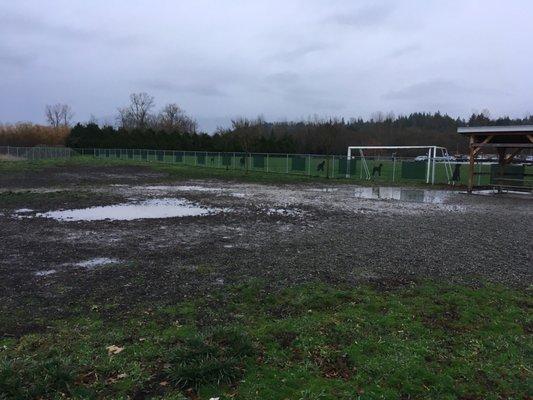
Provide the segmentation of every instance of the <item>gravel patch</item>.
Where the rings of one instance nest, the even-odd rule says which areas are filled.
[[[61,221],[45,218],[13,218],[10,211],[0,209],[1,236],[0,245],[0,312],[26,311],[32,318],[50,318],[70,315],[72,309],[112,304],[114,312],[124,312],[141,304],[170,303],[196,296],[206,296],[216,287],[260,279],[271,290],[294,284],[319,281],[336,285],[372,284],[387,287],[430,279],[441,282],[480,285],[491,282],[525,289],[532,284],[532,197],[486,195],[474,196],[453,192],[435,202],[419,202],[390,199],[365,199],[355,195],[362,189],[351,185],[268,185],[198,181],[156,183],[137,177],[134,185],[103,184],[98,180],[83,187],[95,195],[94,207],[99,207],[98,198],[134,199],[141,202],[157,199],[184,199],[205,209],[223,209],[232,211],[198,216],[129,220],[83,221]],[[61,268],[58,273],[46,273],[66,264],[98,258],[104,253],[109,259],[128,260],[128,269],[111,263],[104,268]],[[50,197],[31,207],[38,212],[61,209],[63,203],[59,197]],[[22,200],[13,209],[29,208]]]

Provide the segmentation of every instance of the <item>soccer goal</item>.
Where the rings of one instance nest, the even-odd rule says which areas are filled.
[[[446,148],[438,146],[349,146],[347,153],[347,161],[346,178],[353,177],[354,171],[358,174],[360,179],[370,180],[384,176],[391,178],[393,182],[402,179],[416,179],[423,180],[427,183],[435,184],[436,170],[438,166],[443,165],[440,169],[444,172],[446,181],[449,183],[452,177],[452,168],[450,162],[454,160],[448,153]],[[360,163],[359,168],[355,169],[353,163]]]

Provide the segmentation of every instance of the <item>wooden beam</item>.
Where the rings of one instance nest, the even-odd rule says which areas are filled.
[[[487,144],[491,141],[494,136],[495,135],[488,135],[483,141],[479,143],[475,143],[475,138],[473,142],[471,140],[471,146],[477,147],[473,150],[474,151],[474,155],[478,155],[477,154],[480,150],[481,145],[486,144]],[[473,138],[473,136],[470,137]]]
[[[511,163],[514,158],[517,154],[521,152],[521,150],[523,149],[520,148],[516,149],[508,155],[507,155],[503,161],[503,165]]]
[[[478,144],[473,144],[473,147],[477,149],[486,148],[533,148],[533,143],[476,143]]]

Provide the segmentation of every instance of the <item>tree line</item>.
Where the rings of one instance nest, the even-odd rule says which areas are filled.
[[[375,112],[369,119],[355,118],[347,120],[335,117],[327,118],[316,117],[298,121],[269,122],[260,117],[252,119],[240,118],[232,120],[230,127],[217,129],[212,135],[199,131],[197,122],[175,103],[167,104],[156,113],[154,98],[146,93],[135,93],[130,96],[130,104],[117,109],[116,122],[112,124],[100,124],[93,118],[88,122],[70,126],[74,114],[68,105],[58,104],[46,107],[45,114],[50,129],[58,133],[58,140],[45,139],[42,134],[44,127],[30,124],[4,125],[0,128],[0,145],[18,145],[61,144],[78,148],[134,148],[200,151],[292,153],[331,154],[344,154],[348,145],[436,145],[447,147],[450,152],[465,152],[467,148],[466,140],[456,133],[459,126],[510,125],[533,124],[533,116],[512,119],[508,117],[492,118],[487,110],[472,114],[469,119],[453,118],[446,114],[420,112],[396,116],[392,113]],[[33,143],[31,131],[35,133]]]

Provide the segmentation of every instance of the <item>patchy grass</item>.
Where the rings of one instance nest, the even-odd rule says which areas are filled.
[[[114,201],[118,201],[123,198],[117,195],[113,196],[105,193],[94,193],[86,191],[76,190],[40,191],[18,190],[16,191],[8,191],[0,192],[0,209],[5,208],[31,208],[40,209],[44,206],[53,205],[57,207],[82,207],[86,205],[91,205],[97,202],[104,204]]]
[[[0,160],[0,173],[13,172],[37,172],[47,168],[81,166],[108,166],[110,167],[124,165],[145,165],[148,163],[142,163],[138,161],[134,161],[115,159],[103,159],[88,157],[73,157],[75,158],[61,159],[62,158],[54,159],[31,160],[13,161],[6,161]]]
[[[118,320],[105,319],[96,311],[82,317],[61,321],[50,321],[45,332],[0,340],[0,399],[63,398],[124,398],[206,399],[219,396],[223,399],[389,399],[407,398],[478,399],[527,398],[531,393],[531,298],[527,292],[491,286],[476,289],[460,286],[444,286],[431,283],[385,291],[365,287],[345,290],[317,285],[298,286],[269,295],[259,283],[223,289],[203,299],[138,310]]]

